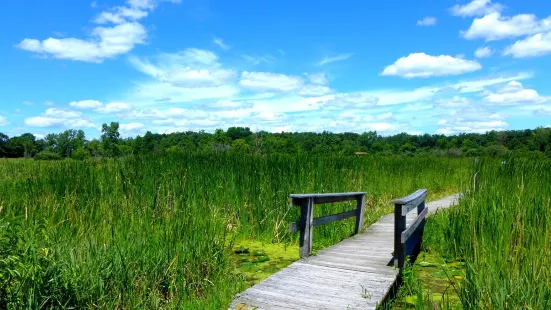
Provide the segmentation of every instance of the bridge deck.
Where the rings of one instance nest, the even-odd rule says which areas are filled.
[[[257,284],[238,295],[231,305],[230,309],[374,309],[381,303],[397,279],[398,271],[391,265],[393,248],[394,214],[389,214],[381,218],[363,232],[326,249],[319,251],[316,255],[297,261],[263,281]],[[454,204],[458,198],[457,194],[432,202],[428,202],[426,206],[430,213],[434,213],[437,209],[446,208]],[[408,224],[416,218],[416,212],[412,212],[407,216]]]

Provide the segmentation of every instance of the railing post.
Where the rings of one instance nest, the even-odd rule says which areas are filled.
[[[360,233],[363,229],[364,225],[364,216],[366,200],[365,194],[363,195],[358,196],[357,203],[356,213],[356,217],[355,234],[356,234]]]
[[[310,256],[312,252],[312,243],[313,221],[313,214],[314,198],[308,198],[306,199],[302,199],[300,205],[301,211],[300,228],[300,257],[303,258]]]
[[[402,269],[405,265],[405,243],[402,243],[401,237],[402,233],[406,228],[406,214],[403,214],[402,209],[402,204],[395,204],[395,209],[394,216],[395,214],[394,245],[394,264],[396,268]]]

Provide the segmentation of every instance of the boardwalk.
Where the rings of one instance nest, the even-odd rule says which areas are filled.
[[[229,309],[371,309],[375,309],[387,295],[397,278],[399,272],[391,264],[393,248],[394,214],[389,214],[381,218],[363,232],[326,249],[319,251],[316,255],[298,261],[245,291],[234,300]],[[425,204],[429,213],[434,213],[437,209],[446,208],[454,204],[458,198],[458,194]],[[417,215],[415,211],[407,216],[408,221],[413,221]]]

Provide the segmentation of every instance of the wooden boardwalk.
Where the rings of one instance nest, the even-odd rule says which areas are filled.
[[[394,213],[382,217],[363,232],[330,247],[320,251],[315,255],[297,261],[263,281],[257,284],[238,295],[229,308],[232,309],[375,309],[385,298],[398,278],[399,271],[392,264],[394,245]],[[439,209],[450,207],[457,202],[459,195],[456,194],[436,201],[425,203],[429,213],[433,213]],[[411,212],[407,217],[408,224],[415,220],[418,212]]]

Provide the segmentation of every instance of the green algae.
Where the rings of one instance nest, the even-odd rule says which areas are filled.
[[[235,241],[233,246],[232,259],[235,269],[235,273],[241,274],[244,278],[249,286],[251,286],[265,279],[276,272],[288,266],[295,261],[299,259],[299,252],[298,247],[295,243],[290,245],[281,243],[266,243],[259,241],[245,240]],[[242,250],[247,248],[247,252]]]
[[[417,259],[417,263],[410,267],[405,273],[405,282],[392,306],[393,309],[408,309],[431,308],[440,309],[444,308],[449,309],[461,308],[458,290],[462,283],[465,274],[464,263],[460,261],[452,261],[441,257],[437,254],[424,251],[420,253]]]

